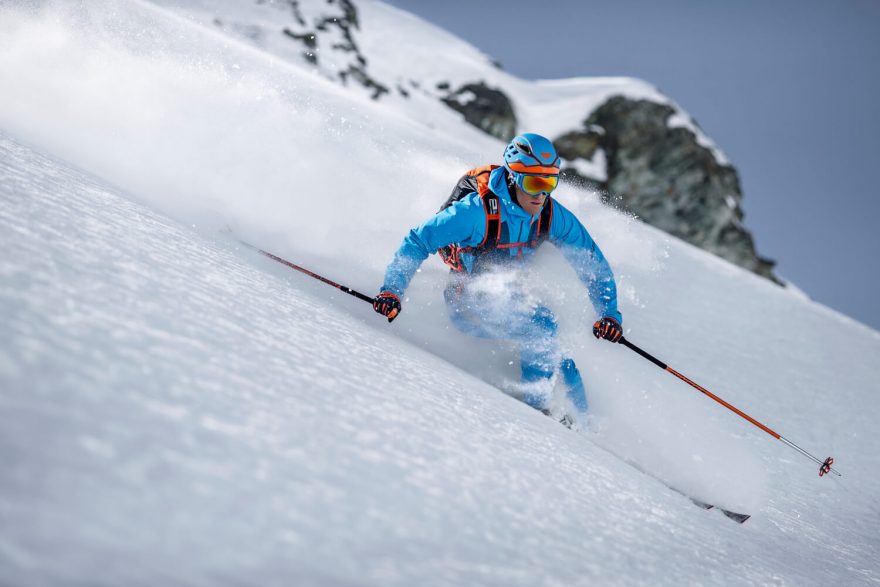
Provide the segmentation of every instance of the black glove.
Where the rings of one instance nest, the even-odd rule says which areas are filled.
[[[383,291],[374,298],[373,303],[373,307],[374,311],[388,318],[388,322],[392,322],[397,317],[401,310],[401,303],[399,297],[393,293],[388,291]]]
[[[593,327],[593,333],[596,338],[603,338],[612,342],[616,343],[622,338],[623,334],[622,328],[620,324],[616,319],[609,317],[604,317],[596,322]]]

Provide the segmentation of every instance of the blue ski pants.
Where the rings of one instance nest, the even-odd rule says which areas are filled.
[[[511,340],[518,346],[520,357],[521,379],[523,383],[538,383],[551,380],[557,368],[566,386],[569,399],[580,412],[586,412],[588,407],[582,380],[574,361],[569,358],[561,359],[557,345],[558,324],[552,311],[542,304],[530,302],[527,296],[512,292],[499,293],[468,287],[467,279],[453,278],[444,293],[451,322],[460,331],[471,336],[496,340]],[[537,409],[545,409],[548,396],[526,394],[522,401]]]

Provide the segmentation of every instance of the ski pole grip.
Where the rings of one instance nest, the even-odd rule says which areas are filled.
[[[650,361],[662,369],[667,370],[668,366],[664,363],[632,343],[625,339],[625,337],[621,337],[618,343],[622,344],[635,352],[644,358]]]

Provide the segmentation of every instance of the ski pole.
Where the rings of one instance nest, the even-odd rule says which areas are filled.
[[[829,456],[824,462],[801,448],[770,428],[766,426],[678,372],[629,341],[622,336],[618,342],[622,344],[659,367],[665,370],[735,413],[770,435],[796,450],[820,465],[819,473],[820,477],[830,472],[842,477],[841,473],[831,467],[835,459]]]
[[[247,242],[239,240],[240,243],[252,249],[273,260],[316,279],[324,283],[332,286],[346,293],[371,304],[373,303],[373,298],[344,285],[340,284],[275,255]]]

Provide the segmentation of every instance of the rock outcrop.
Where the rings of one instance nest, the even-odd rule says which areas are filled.
[[[609,99],[587,116],[581,127],[552,138],[561,156],[567,163],[562,172],[563,181],[598,191],[607,203],[633,214],[641,220],[748,270],[779,283],[772,270],[774,262],[757,254],[752,236],[743,224],[742,193],[737,171],[710,148],[702,144],[694,131],[684,126],[670,126],[671,117],[683,115],[671,105],[617,96]],[[467,110],[455,101],[443,100],[451,107],[464,113],[468,122],[496,137],[509,139],[516,131],[511,101],[499,90],[492,90],[491,99],[476,100],[475,96],[485,96],[487,88],[483,85],[483,95],[474,91],[476,84],[467,84],[455,94],[468,96],[475,105]],[[498,121],[503,121],[504,135],[496,131],[503,125]]]
[[[677,112],[672,106],[618,96],[607,101],[587,117],[584,132],[579,135],[579,143],[585,150],[603,148],[607,164],[607,178],[604,195],[610,203],[632,213],[652,225],[764,277],[776,280],[772,272],[773,262],[759,256],[756,252],[752,236],[743,226],[742,195],[738,173],[734,167],[720,160],[711,149],[700,144],[694,132],[685,127],[670,127],[669,120]],[[568,146],[568,138],[561,143]]]
[[[216,27],[230,30],[259,46],[265,46],[267,38],[280,33],[299,47],[298,57],[322,73],[345,85],[353,82],[368,91],[374,100],[389,92],[389,88],[372,77],[368,71],[368,60],[361,50],[355,38],[355,33],[360,27],[357,8],[351,0],[325,0],[320,3],[306,0],[291,0],[266,2],[258,0],[256,4],[264,4],[264,10],[277,14],[278,28],[274,29],[251,23],[244,23],[219,17],[214,18],[213,22]],[[295,55],[297,49],[284,51]]]
[[[466,84],[442,99],[442,102],[454,110],[462,113],[466,121],[487,133],[507,142],[516,135],[517,120],[511,100],[501,90],[488,87],[484,82]]]

